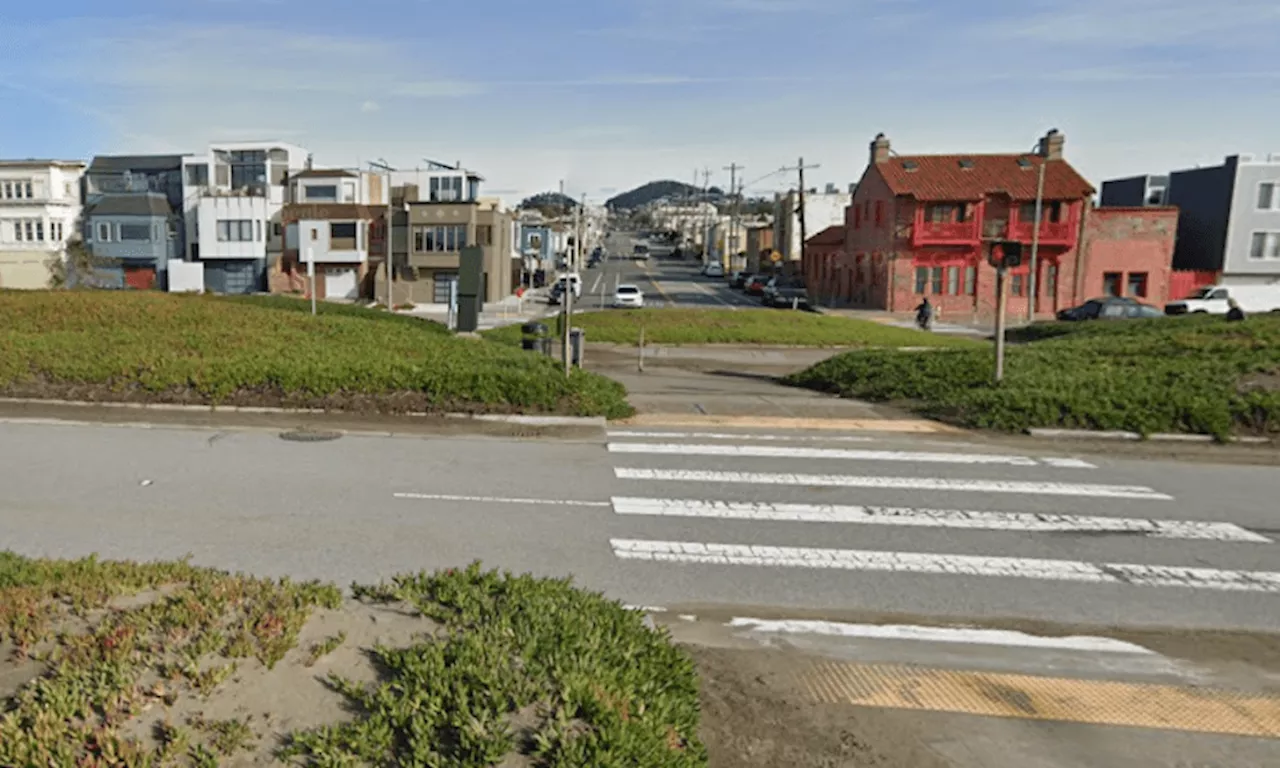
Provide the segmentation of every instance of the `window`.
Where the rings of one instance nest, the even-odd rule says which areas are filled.
[[[318,229],[313,227],[310,231],[310,237],[311,241],[318,241]]]
[[[1057,281],[1057,264],[1048,264],[1045,269],[1044,286],[1044,294],[1048,297],[1052,297],[1056,295]]]
[[[1103,277],[1103,293],[1108,296],[1119,296],[1121,287],[1122,278],[1122,274],[1117,272],[1106,272]]]
[[[24,182],[23,189],[25,199],[33,199],[33,185],[31,181]]]
[[[875,201],[875,223],[877,227],[881,226],[883,223],[884,206],[883,201]]]
[[[12,182],[4,181],[0,186],[0,197],[7,199],[12,198]]]
[[[433,202],[454,202],[463,200],[463,180],[461,176],[436,176],[429,179],[429,199]]]
[[[194,164],[186,167],[186,181],[188,186],[208,186],[208,164]]]
[[[414,250],[421,252],[452,252],[466,247],[466,225],[449,225],[447,226],[419,226],[414,228]]]
[[[36,241],[41,242],[45,242],[45,237],[44,224],[43,220],[36,220],[35,225]]]
[[[37,242],[36,233],[36,223],[32,220],[26,220],[24,223],[25,238],[27,242]]]
[[[1147,296],[1148,274],[1145,272],[1137,272],[1128,274],[1128,288],[1127,295],[1134,297],[1144,298]]]
[[[862,211],[861,206],[854,204],[854,229],[860,229],[862,218]]]
[[[964,280],[965,290],[965,295],[973,296],[976,292],[976,268],[972,266],[967,266],[965,269],[965,276]]]
[[[254,238],[253,220],[218,220],[217,225],[217,240],[225,242],[252,242]]]
[[[272,223],[272,237],[280,237],[282,234],[282,223],[277,221]]]
[[[343,202],[354,202],[355,198],[355,182],[343,182]]]
[[[933,267],[931,270],[931,293],[935,295],[941,295],[943,292],[944,269],[941,267]]]
[[[118,235],[120,241],[135,242],[147,242],[151,241],[151,228],[149,224],[129,224],[123,223],[118,226]]]
[[[1036,208],[1035,203],[1025,203],[1020,205],[1019,212],[1019,220],[1028,223],[1034,223],[1036,219]],[[1041,217],[1044,221],[1046,212],[1042,205]]]
[[[947,293],[950,295],[958,295],[959,291],[959,273],[960,271],[958,266],[951,266],[947,268]]]
[[[55,221],[50,223],[51,241],[59,243],[63,242],[63,223],[61,222]]]
[[[263,239],[263,235],[262,220],[254,220],[255,241],[261,242]]]
[[[1249,257],[1252,260],[1280,260],[1280,232],[1253,232]]]
[[[936,224],[945,223],[953,223],[956,219],[956,206],[949,204],[933,204],[926,207],[925,213],[927,222]]]
[[[335,240],[344,239],[349,239],[354,240],[356,237],[356,230],[357,226],[355,222],[331,222],[330,227],[330,237]]]
[[[457,280],[457,275],[448,273],[436,273],[434,276],[433,293],[433,302],[440,304],[448,304],[451,296],[451,289]]]
[[[926,291],[929,274],[928,268],[924,267],[917,267],[915,274],[915,294],[924,294]]]
[[[311,201],[318,201],[337,202],[337,185],[309,185],[304,187],[304,199]]]
[[[1011,295],[1021,297],[1024,292],[1024,275],[1020,274],[1015,274],[1011,276],[1010,284],[1011,288]]]
[[[260,151],[230,151],[230,186],[235,189],[261,187],[267,183],[266,162],[266,152]]]
[[[493,229],[492,225],[476,225],[476,245],[491,246],[493,237]]]
[[[1279,202],[1276,197],[1276,190],[1277,184],[1274,182],[1265,182],[1258,185],[1257,209],[1262,210],[1269,210],[1280,207]]]
[[[98,222],[96,225],[96,242],[111,242],[111,227],[109,223],[105,222]]]

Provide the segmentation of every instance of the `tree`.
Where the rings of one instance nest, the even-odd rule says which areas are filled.
[[[81,241],[76,240],[67,243],[65,255],[55,255],[49,260],[50,288],[57,289],[84,288],[103,288],[112,287],[118,284],[118,279],[107,271],[120,266],[120,260],[96,256],[89,247]]]

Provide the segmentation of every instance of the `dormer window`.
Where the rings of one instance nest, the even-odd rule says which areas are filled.
[[[1029,159],[1025,157],[1018,157],[1017,163],[1022,170],[1027,170],[1031,169],[1033,165]]]
[[[913,160],[903,160],[903,166],[906,171],[911,172],[918,170],[919,166],[917,162]]]
[[[968,170],[972,170],[975,166],[974,161],[968,158],[963,159],[959,160],[959,165],[961,169]]]
[[[459,202],[463,200],[464,181],[461,176],[436,176],[429,179],[429,201],[434,202]]]

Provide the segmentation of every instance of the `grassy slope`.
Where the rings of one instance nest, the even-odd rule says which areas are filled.
[[[139,292],[0,292],[0,391],[31,396],[62,396],[71,392],[81,397],[344,407],[353,402],[364,408],[554,412],[615,416],[629,413],[620,384],[580,371],[567,381],[551,361],[492,345],[454,337],[438,324],[356,307],[321,304],[319,317],[311,318],[307,302],[284,297],[238,299]]]
[[[466,569],[399,577],[389,585],[354,588],[362,600],[390,605],[420,622],[419,634],[404,647],[361,648],[385,672],[384,682],[364,686],[331,672],[327,681],[359,714],[352,721],[291,733],[275,759],[303,758],[311,765],[444,765],[477,768],[500,764],[515,752],[554,766],[644,765],[659,768],[698,768],[706,765],[706,750],[698,739],[698,683],[692,660],[661,630],[646,629],[639,614],[561,581],[483,571],[475,564]],[[299,704],[297,691],[275,690],[268,700],[247,702],[259,716],[205,719],[202,704],[253,676],[268,677],[274,668],[313,663],[345,642],[345,634],[332,636],[305,655],[295,650],[300,633],[317,610],[350,611],[353,606],[331,585],[264,580],[176,563],[38,561],[0,552],[0,681],[31,677],[9,698],[0,694],[0,765],[211,765],[252,752],[267,758],[273,749],[263,728],[298,713],[271,709]],[[167,714],[194,707],[196,714],[183,722]]]
[[[1143,432],[1188,432],[1225,436],[1234,432],[1269,433],[1280,431],[1280,318],[1258,317],[1234,325],[1217,318],[1173,318],[1108,323],[1048,324],[1018,332],[1028,343],[1010,348],[1004,384],[991,385],[992,357],[989,351],[951,351],[923,354],[882,351],[841,355],[790,377],[791,383],[873,400],[909,401],[926,414],[969,426],[1011,430],[1039,427],[1122,429]]]
[[[802,312],[761,309],[640,309],[575,312],[573,326],[585,329],[587,342],[636,345],[643,326],[646,344],[683,345],[734,344],[818,347],[896,347],[909,346],[968,347],[982,344],[972,340],[883,325],[874,322]],[[520,326],[509,326],[484,332],[484,336],[499,343],[519,345]],[[557,318],[547,324],[554,330],[559,322]]]

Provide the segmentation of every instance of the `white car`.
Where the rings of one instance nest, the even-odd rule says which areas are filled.
[[[725,278],[725,272],[723,266],[718,262],[709,262],[703,270],[703,274],[708,277],[715,278]]]
[[[636,285],[630,284],[622,284],[617,287],[614,295],[613,306],[618,307],[642,308],[644,304],[644,298],[642,293]]]
[[[567,284],[572,290],[575,299],[580,299],[582,292],[582,281],[581,276],[577,273],[571,273],[567,275],[561,275],[556,282],[563,294]]]

